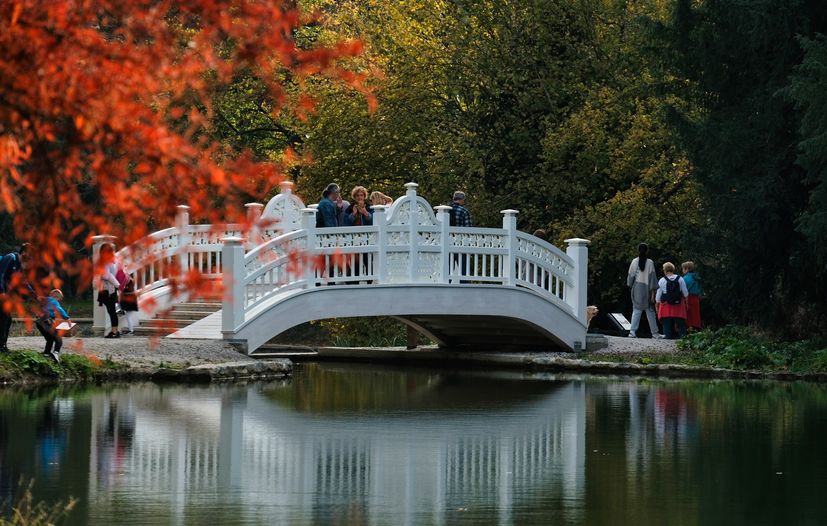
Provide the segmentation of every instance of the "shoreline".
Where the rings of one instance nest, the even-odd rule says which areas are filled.
[[[246,356],[224,341],[154,339],[143,337],[125,337],[117,340],[98,338],[72,338],[65,341],[62,356],[83,356],[100,365],[86,375],[55,374],[53,369],[45,368],[46,373],[0,368],[0,385],[31,385],[60,383],[153,381],[158,382],[195,382],[261,380],[285,378],[291,376],[294,363],[321,361],[336,362],[373,363],[441,367],[463,366],[494,369],[519,369],[529,372],[557,372],[634,377],[667,378],[753,380],[827,382],[827,373],[728,369],[668,362],[679,353],[675,341],[607,337],[607,346],[598,350],[580,353],[550,352],[478,352],[445,350],[434,347],[422,347],[410,350],[400,347],[332,347],[282,346],[258,357]],[[38,355],[44,341],[38,337],[14,337],[9,339],[10,355],[23,350],[33,351],[15,358],[30,360],[32,354]],[[638,363],[652,359],[658,363]]]

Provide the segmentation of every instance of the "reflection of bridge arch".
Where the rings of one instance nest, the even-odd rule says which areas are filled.
[[[212,406],[201,396],[188,396],[188,390],[178,390],[164,401],[176,409],[172,418],[165,410],[159,415],[153,405],[134,407],[138,430],[120,482],[128,486],[138,483],[168,497],[181,522],[185,522],[189,503],[196,502],[200,494],[233,494],[247,514],[281,522],[294,522],[289,510],[317,509],[326,514],[345,508],[366,518],[361,522],[397,524],[423,522],[417,511],[433,510],[426,522],[444,523],[446,512],[468,505],[470,500],[499,508],[505,522],[521,487],[541,486],[547,491],[572,498],[582,493],[585,456],[585,414],[583,386],[566,382],[518,408],[508,406],[477,413],[406,412],[373,419],[369,416],[301,413],[278,404],[254,388],[226,392],[221,401],[213,399]],[[214,421],[216,404],[221,406],[219,422]],[[180,416],[190,408],[189,418]]]

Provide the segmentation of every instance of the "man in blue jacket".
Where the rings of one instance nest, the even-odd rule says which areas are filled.
[[[9,289],[12,286],[14,274],[22,272],[26,260],[28,256],[28,244],[23,244],[18,252],[13,252],[0,257],[0,303],[10,294],[17,292]],[[7,344],[12,318],[12,313],[7,311],[0,305],[0,352],[8,352]],[[30,285],[28,290],[32,291]]]

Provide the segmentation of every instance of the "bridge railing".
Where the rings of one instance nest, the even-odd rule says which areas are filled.
[[[297,220],[304,205],[292,192],[292,182],[282,182],[281,193],[272,198],[266,207],[260,203],[245,204],[249,226],[238,224],[213,225],[207,224],[190,224],[189,207],[185,205],[178,206],[174,226],[153,233],[117,251],[116,257],[126,273],[134,275],[137,293],[140,299],[153,298],[159,308],[169,306],[177,299],[169,297],[169,286],[171,278],[184,275],[191,270],[199,271],[204,279],[220,280],[223,275],[222,251],[224,238],[242,235],[245,231],[247,236],[246,250],[250,250],[265,241],[297,227]],[[93,265],[96,265],[101,246],[106,243],[114,244],[116,240],[113,236],[102,235],[93,237]],[[96,294],[93,294],[93,329],[103,329],[106,311],[96,303]]]
[[[353,286],[400,284],[429,284],[518,287],[529,289],[569,312],[586,326],[586,295],[587,241],[578,239],[567,240],[567,253],[538,238],[516,230],[516,210],[503,210],[503,229],[450,227],[451,206],[437,206],[435,215],[429,203],[416,193],[417,184],[408,183],[406,194],[387,209],[383,206],[374,207],[373,224],[369,226],[328,228],[317,228],[315,208],[303,208],[299,229],[278,236],[245,253],[243,239],[233,236],[225,238],[222,255],[224,288],[222,330],[229,338],[259,311],[268,307],[275,296],[298,289],[308,289],[326,285]]]

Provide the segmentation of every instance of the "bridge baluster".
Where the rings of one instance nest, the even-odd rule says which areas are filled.
[[[250,250],[261,244],[263,240],[261,233],[261,228],[259,222],[265,204],[254,202],[244,204],[247,211],[247,221],[250,226],[250,230],[247,243],[247,249]]]
[[[507,242],[506,240],[507,253],[505,259],[503,279],[504,277],[504,284],[510,286],[516,286],[516,279],[517,275],[516,270],[517,234],[517,218],[518,210],[507,209],[499,211],[503,216],[503,228],[507,233]]]
[[[178,205],[176,214],[175,225],[178,231],[178,242],[173,253],[177,252],[179,271],[182,276],[186,275],[189,270],[189,254],[188,250],[190,245],[190,207],[186,205]]]
[[[386,262],[387,250],[387,207],[384,205],[378,205],[373,207],[373,224],[377,229],[377,251],[376,258],[373,264],[375,279],[377,284],[383,284],[387,282]]]
[[[231,236],[223,238],[222,256],[223,266],[223,285],[224,291],[222,305],[222,332],[233,334],[235,330],[244,320],[245,296],[244,277],[245,273],[244,258],[245,254],[243,238]]]
[[[301,220],[301,227],[306,233],[306,251],[310,255],[316,246],[316,209],[308,207],[301,210],[302,215]],[[316,270],[314,261],[306,260],[303,269],[305,283],[304,288],[311,288],[316,286]]]
[[[441,228],[441,236],[440,234],[441,244],[440,271],[440,283],[449,283],[450,277],[450,249],[451,245],[450,232],[450,215],[453,207],[445,205],[434,206],[437,213],[437,219]]]
[[[572,238],[564,240],[567,244],[567,254],[573,261],[573,272],[574,290],[569,287],[565,287],[565,296],[564,300],[571,306],[577,319],[584,325],[587,325],[587,317],[586,313],[587,301],[587,285],[588,249],[589,241],[581,238]]]

